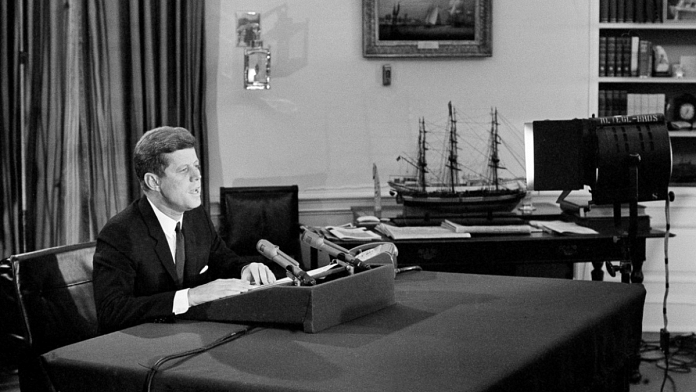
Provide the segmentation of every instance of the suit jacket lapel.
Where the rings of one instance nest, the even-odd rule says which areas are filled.
[[[176,270],[169,246],[161,226],[149,202],[144,195],[139,202],[139,208],[143,216],[145,222],[148,228],[149,234],[152,238],[156,240],[155,252],[159,259],[159,261],[176,284],[178,281]],[[188,245],[188,239],[186,241]]]

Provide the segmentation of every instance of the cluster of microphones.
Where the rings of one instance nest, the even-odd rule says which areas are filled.
[[[343,266],[364,270],[370,269],[370,266],[366,264],[361,260],[350,254],[348,250],[325,239],[320,235],[313,232],[303,226],[302,230],[301,241],[318,250],[323,251],[328,253],[330,257]],[[301,269],[297,261],[280,250],[279,247],[266,240],[263,239],[258,241],[256,248],[263,256],[279,265],[286,270],[289,275],[299,281],[300,285],[315,285],[317,281],[305,271]]]

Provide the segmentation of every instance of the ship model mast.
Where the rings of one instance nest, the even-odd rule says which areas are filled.
[[[459,184],[458,173],[460,171],[457,152],[457,135],[455,109],[452,107],[451,100],[448,104],[449,112],[449,123],[450,127],[449,138],[449,153],[448,162],[446,166],[449,172],[450,192],[455,193],[455,187]]]
[[[426,139],[426,131],[424,118],[419,118],[419,125],[418,148],[418,154],[416,162],[413,162],[412,158],[401,156],[397,156],[397,161],[404,160],[410,165],[416,168],[416,185],[419,191],[425,193],[427,188],[426,173],[428,173],[426,155],[427,148]]]
[[[426,134],[425,121],[423,117],[420,120],[418,147],[418,151],[417,172],[418,177],[417,181],[421,191],[425,192],[427,187],[426,178],[427,168],[426,153],[427,149],[426,144]]]
[[[492,110],[491,122],[490,147],[490,156],[489,165],[491,172],[490,179],[496,190],[500,189],[499,188],[498,169],[504,169],[504,167],[500,166],[500,160],[498,154],[498,146],[501,142],[498,133],[497,108],[494,110]]]

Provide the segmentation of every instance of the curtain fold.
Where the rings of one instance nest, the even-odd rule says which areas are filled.
[[[0,1],[0,59],[0,136],[2,140],[0,144],[0,206],[2,213],[0,223],[0,248],[2,258],[11,255],[15,249],[21,249],[24,241],[22,234],[21,155],[22,143],[20,131],[20,82],[19,78],[20,70],[19,56],[20,48],[19,20],[21,13],[19,8],[20,4],[18,0]]]
[[[2,26],[0,67],[2,147],[2,236],[4,256],[19,252],[18,242],[23,232],[19,226],[20,182],[14,178],[19,172],[19,140],[22,130],[26,140],[26,234],[27,250],[94,240],[106,221],[141,194],[131,161],[134,145],[145,131],[163,125],[182,126],[192,131],[199,141],[199,152],[205,175],[207,163],[204,103],[204,0],[132,0],[122,1],[100,0],[11,0],[0,4],[0,18],[11,21],[19,4],[25,8],[25,18]],[[23,131],[13,116],[12,99],[19,89],[18,50],[13,50],[11,31],[26,31],[25,97],[19,110],[28,119]]]

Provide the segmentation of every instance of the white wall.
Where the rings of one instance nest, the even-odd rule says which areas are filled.
[[[492,106],[497,106],[502,115],[522,132],[524,122],[551,118],[562,119],[588,116],[589,44],[589,3],[584,0],[559,2],[552,0],[525,2],[508,0],[493,1],[492,14],[493,57],[487,58],[431,59],[367,59],[362,57],[362,1],[295,0],[207,0],[206,5],[208,68],[208,128],[210,135],[210,196],[213,203],[217,202],[219,186],[299,184],[301,199],[323,200],[350,195],[369,196],[372,192],[372,164],[377,163],[382,180],[402,169],[396,161],[397,156],[414,149],[420,116],[444,112],[450,99],[459,110],[487,114]],[[262,13],[262,38],[272,51],[272,89],[264,91],[248,91],[242,85],[243,49],[235,46],[235,11],[257,11]],[[381,85],[381,66],[388,63],[393,67],[393,83],[388,88]]]

